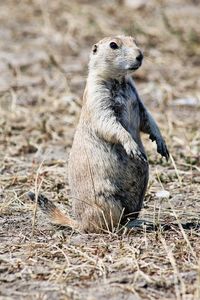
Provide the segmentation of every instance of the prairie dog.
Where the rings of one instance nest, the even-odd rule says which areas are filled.
[[[168,159],[169,155],[166,144],[155,121],[142,102],[138,94],[134,83],[129,74],[137,70],[142,65],[143,55],[132,36],[119,36],[105,38],[93,46],[90,57],[88,78],[83,98],[83,105],[70,154],[68,168],[69,184],[73,206],[74,220],[68,216],[64,216],[45,196],[39,195],[38,202],[43,211],[48,214],[54,222],[87,232],[99,232],[112,230],[120,224],[126,224],[130,221],[137,218],[142,206],[148,182],[149,168],[147,159],[140,135],[141,131],[147,133],[152,141],[157,141],[157,152]],[[29,193],[30,198],[34,200],[34,193]]]

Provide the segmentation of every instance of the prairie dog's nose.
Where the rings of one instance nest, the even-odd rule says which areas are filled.
[[[138,51],[139,53],[136,58],[137,61],[142,62],[143,58],[143,55],[141,51],[140,50]]]

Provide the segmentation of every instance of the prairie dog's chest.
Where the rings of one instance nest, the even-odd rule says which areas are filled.
[[[113,104],[112,102],[112,107],[118,120],[120,121],[125,128],[136,127],[138,126],[139,119],[139,108],[137,98],[133,88],[127,83],[125,82],[123,83],[114,85],[111,90],[112,98]]]

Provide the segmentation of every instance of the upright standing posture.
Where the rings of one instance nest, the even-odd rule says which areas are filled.
[[[134,38],[123,36],[105,38],[93,46],[90,57],[88,77],[83,99],[83,104],[80,119],[76,131],[70,155],[68,168],[69,180],[75,220],[63,215],[52,203],[43,196],[39,196],[38,201],[44,212],[48,213],[54,222],[80,229],[87,232],[98,232],[112,230],[120,223],[124,224],[136,218],[141,210],[149,176],[149,167],[145,152],[140,135],[141,131],[149,134],[151,140],[157,142],[157,151],[168,160],[169,154],[167,148],[156,123],[140,99],[135,87],[134,83],[129,74],[139,68],[142,64],[143,56],[141,51],[136,44]],[[29,193],[30,198],[34,199],[34,193]]]

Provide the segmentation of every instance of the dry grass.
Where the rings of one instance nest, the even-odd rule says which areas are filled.
[[[199,6],[198,1],[175,0],[171,1],[137,1],[144,4],[137,8],[129,7],[121,1],[73,1],[61,0],[55,1],[29,0],[19,1],[9,0],[0,2],[0,67],[1,71],[0,86],[0,223],[0,299],[166,299],[179,299],[183,300],[200,299],[200,184],[199,84],[200,49]],[[66,229],[51,226],[39,211],[32,228],[33,205],[27,200],[26,194],[30,189],[39,188],[64,210],[70,210],[70,203],[68,199],[67,170],[67,159],[81,106],[81,99],[87,74],[88,53],[92,44],[102,37],[119,33],[134,34],[144,49],[146,58],[143,67],[134,75],[141,96],[157,120],[168,143],[172,158],[170,162],[162,161],[156,153],[154,145],[144,136],[145,144],[151,165],[151,176],[143,210],[140,218],[154,222],[155,226],[141,226],[129,232],[118,235],[114,233],[98,235],[93,234],[81,235]],[[165,189],[171,194],[169,199],[156,197],[156,192]],[[179,98],[191,99],[182,105]]]

